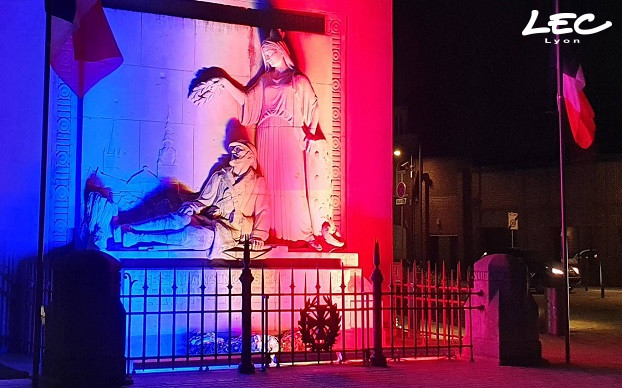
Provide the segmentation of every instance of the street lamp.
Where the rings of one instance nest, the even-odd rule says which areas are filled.
[[[429,214],[428,189],[428,183],[423,181],[424,177],[423,169],[422,144],[419,138],[416,142],[417,146],[417,153],[413,155],[411,146],[406,147],[406,154],[399,148],[395,148],[393,153],[395,158],[394,160],[396,184],[396,190],[399,190],[399,183],[404,181],[404,175],[408,174],[408,180],[412,188],[410,192],[408,200],[410,209],[412,230],[409,234],[413,239],[414,253],[416,260],[424,261],[428,253],[427,247],[429,230],[428,232],[427,228],[430,219],[426,219]],[[404,227],[404,209],[400,205],[400,226]],[[410,157],[405,162],[403,158],[410,153]],[[425,199],[422,185],[426,185]],[[398,198],[397,200],[405,204],[404,198]],[[415,227],[418,223],[419,232],[417,234]],[[413,156],[417,157],[417,160],[413,160]]]

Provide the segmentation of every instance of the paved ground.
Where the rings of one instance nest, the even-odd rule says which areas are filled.
[[[622,387],[622,290],[607,290],[605,299],[601,299],[599,290],[575,290],[571,296],[571,365],[565,365],[564,339],[547,335],[541,335],[544,357],[550,362],[549,366],[536,368],[502,367],[490,360],[476,358],[476,362],[469,362],[467,358],[452,360],[426,360],[390,362],[388,368],[378,369],[357,364],[285,367],[249,376],[241,375],[234,370],[225,370],[202,372],[182,372],[135,375],[135,387],[199,387],[212,386],[231,387],[235,386],[290,387],[356,387],[371,386],[375,387],[404,386],[412,387],[421,386],[476,387],[480,388],[505,386],[560,387]],[[24,380],[0,381],[2,387],[28,387],[30,382]],[[544,296],[536,296],[537,301],[542,305]]]
[[[590,289],[587,293],[582,289],[573,291],[570,298],[571,306],[570,336],[571,340],[571,362],[573,366],[591,370],[598,370],[622,373],[622,289],[606,290],[604,300],[601,296],[599,289]],[[541,335],[541,340],[543,344],[543,357],[555,365],[565,363],[564,338]]]

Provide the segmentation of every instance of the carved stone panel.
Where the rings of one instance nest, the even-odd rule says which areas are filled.
[[[48,182],[49,192],[47,208],[48,214],[48,233],[52,237],[48,239],[50,249],[65,245],[71,241],[74,224],[75,194],[75,170],[76,166],[75,147],[76,120],[74,116],[76,100],[75,96],[64,82],[53,74],[50,91],[49,150],[49,164],[48,168],[49,174]]]
[[[67,243],[74,217],[73,210],[83,214],[83,207],[74,200],[85,196],[75,196],[75,166],[80,166],[83,191],[89,174],[95,172],[108,178],[126,182],[145,168],[161,181],[175,181],[188,192],[198,192],[208,177],[225,158],[228,136],[239,129],[243,111],[232,96],[224,94],[207,109],[199,109],[187,100],[190,82],[201,67],[222,67],[243,88],[249,87],[262,71],[261,41],[268,35],[266,30],[248,26],[116,10],[105,10],[126,60],[121,67],[98,83],[84,99],[83,156],[78,162],[70,146],[75,147],[75,134],[67,134],[68,130],[75,130],[75,96],[66,94],[59,84],[56,100],[56,141],[52,144],[55,170],[52,186],[56,197],[54,201],[53,234],[60,244]],[[294,31],[285,31],[294,61],[308,78],[318,97],[319,127],[327,143],[318,153],[327,153],[327,167],[324,172],[328,177],[332,218],[338,229],[345,236],[344,214],[346,210],[345,179],[345,20],[337,15],[326,15],[325,34]],[[256,128],[252,125],[244,129],[253,142]],[[131,202],[140,207],[141,200],[137,199]]]

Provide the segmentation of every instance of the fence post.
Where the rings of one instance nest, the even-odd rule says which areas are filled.
[[[383,354],[382,345],[382,310],[381,306],[382,302],[382,287],[383,277],[379,267],[380,263],[379,244],[377,240],[375,244],[373,261],[374,265],[374,269],[372,273],[371,280],[373,284],[373,321],[374,353],[370,360],[372,366],[383,367],[387,367],[387,363],[386,358]]]
[[[251,359],[251,318],[252,314],[251,307],[251,285],[254,279],[249,267],[250,263],[250,242],[247,235],[244,240],[243,263],[243,268],[239,279],[242,285],[242,347],[241,362],[238,368],[238,371],[243,374],[251,374],[255,373],[255,369]]]

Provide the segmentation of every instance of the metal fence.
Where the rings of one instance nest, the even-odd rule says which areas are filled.
[[[456,350],[461,356],[464,350],[469,351],[470,359],[473,360],[473,351],[467,331],[470,333],[472,327],[466,325],[471,319],[466,320],[466,314],[470,315],[475,306],[471,305],[469,296],[473,293],[471,286],[471,270],[467,269],[465,278],[459,262],[455,270],[446,269],[444,263],[440,269],[428,262],[421,268],[413,267],[406,270],[402,279],[390,279],[390,307],[392,323],[389,342],[390,356],[394,359],[413,355],[426,356],[452,356]]]
[[[34,280],[33,261],[26,259],[19,261],[13,255],[0,258],[0,351],[7,351],[13,353],[32,354],[34,325],[33,318],[33,310]]]
[[[460,268],[446,275],[444,268],[438,271],[428,265],[423,268],[410,268],[399,278],[390,277],[384,291],[374,294],[373,286],[382,287],[382,276],[373,275],[374,285],[363,277],[358,269],[295,268],[294,261],[289,268],[276,270],[262,266],[249,268],[250,259],[241,269],[239,262],[216,268],[203,266],[194,268],[178,266],[171,269],[143,268],[123,269],[121,300],[127,312],[126,350],[127,372],[193,368],[200,369],[245,366],[247,371],[255,365],[263,370],[287,364],[343,362],[347,360],[358,360],[367,363],[379,354],[395,360],[412,357],[454,357],[468,351],[472,360],[473,350],[465,317],[474,307],[468,303],[472,291],[469,271],[463,279]]]
[[[9,328],[10,295],[12,295],[13,283],[13,267],[8,263],[0,263],[0,351],[8,347],[10,335]]]

